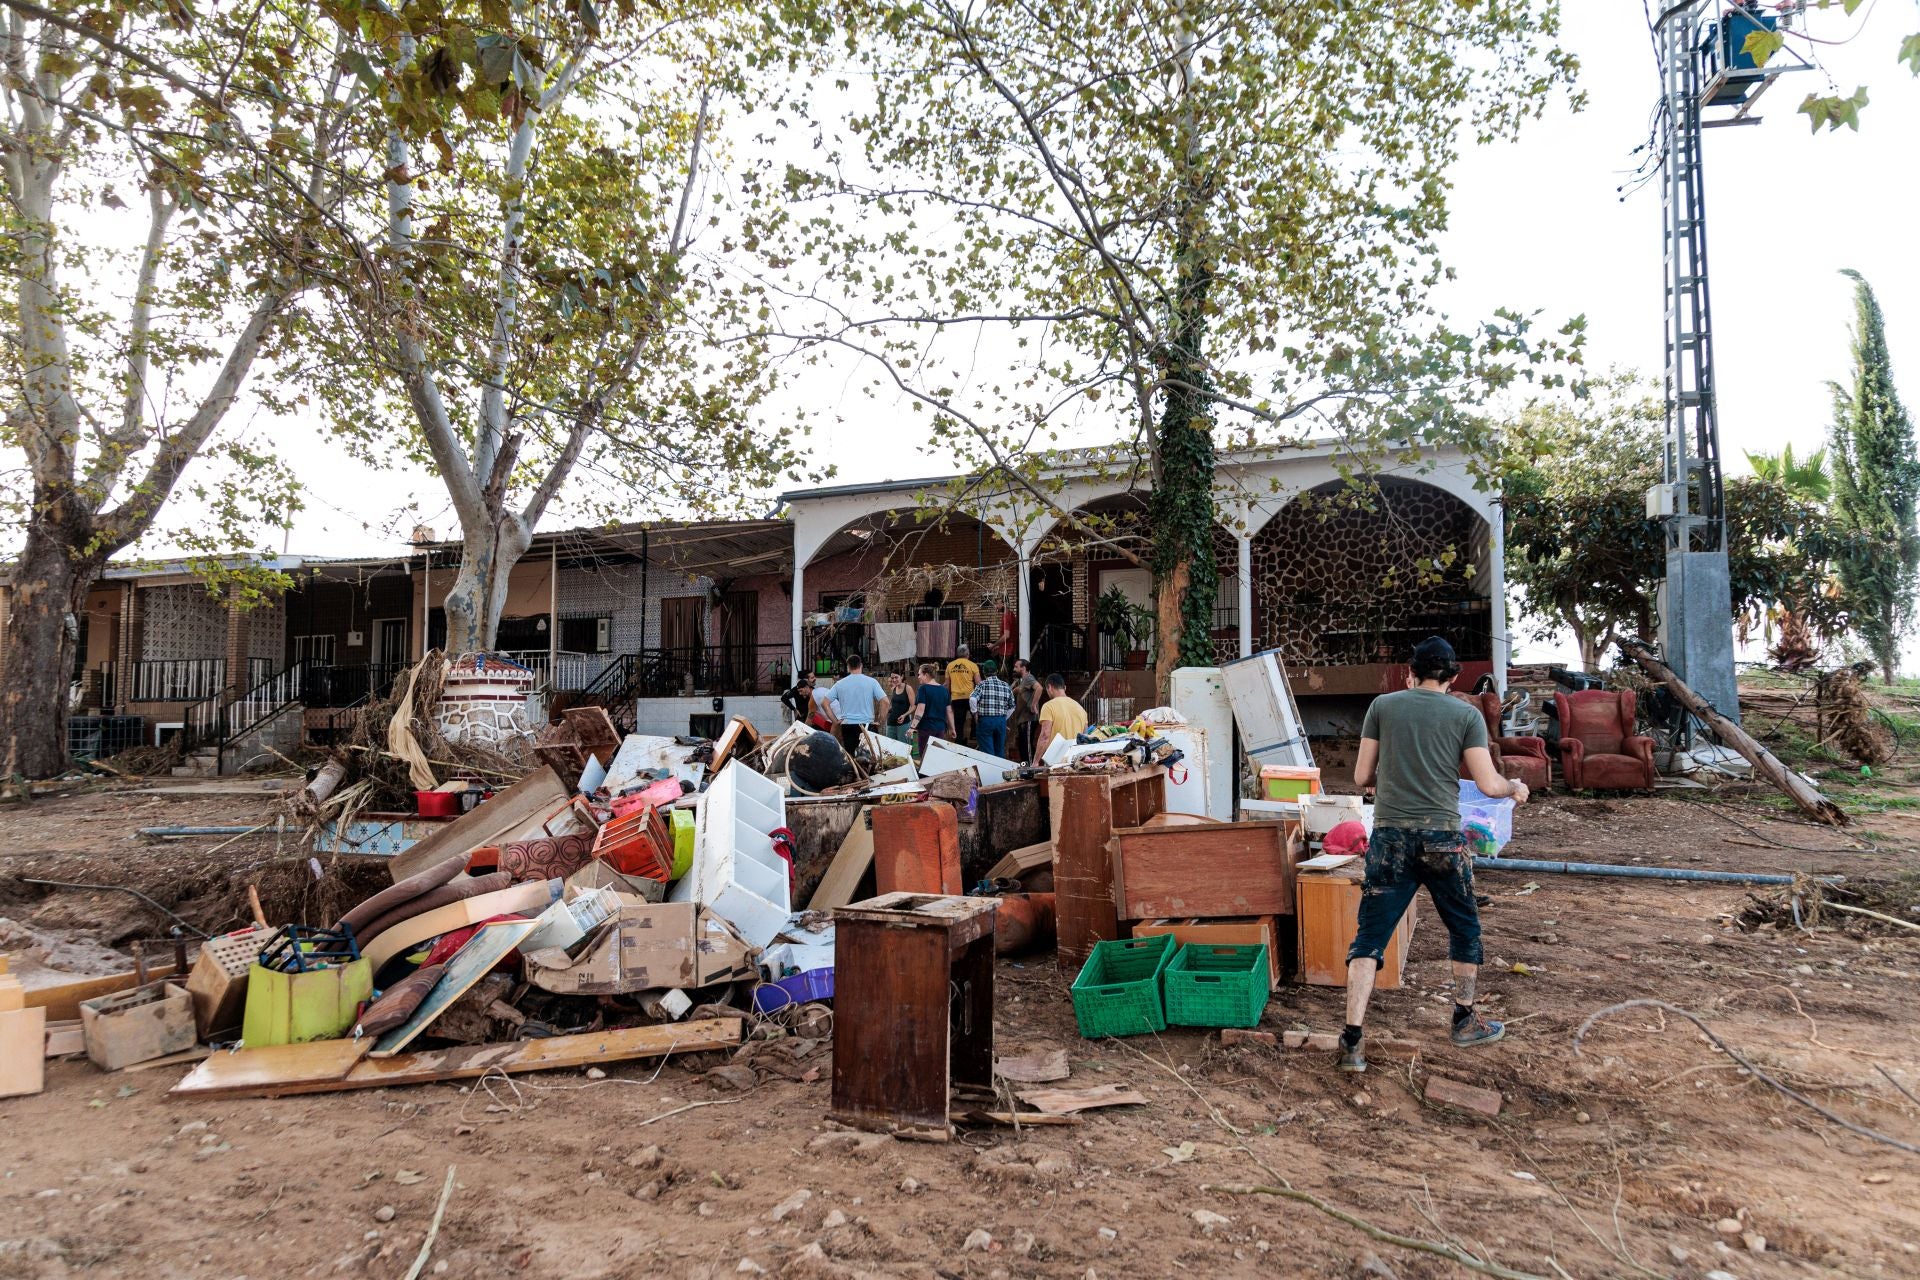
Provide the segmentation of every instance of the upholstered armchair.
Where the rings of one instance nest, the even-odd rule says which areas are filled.
[[[1568,787],[1574,790],[1651,790],[1656,782],[1652,738],[1635,734],[1636,696],[1632,691],[1591,690],[1578,692],[1556,692],[1562,771]]]
[[[1453,696],[1471,704],[1480,712],[1486,724],[1490,756],[1497,771],[1503,776],[1521,781],[1532,791],[1545,791],[1549,785],[1550,757],[1545,739],[1531,736],[1501,736],[1501,696],[1493,692],[1474,694],[1455,692]],[[1470,776],[1463,765],[1460,776],[1465,779]]]

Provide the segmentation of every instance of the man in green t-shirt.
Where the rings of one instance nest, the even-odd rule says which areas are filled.
[[[1484,794],[1527,802],[1526,784],[1501,777],[1491,762],[1484,720],[1476,707],[1449,694],[1460,667],[1450,643],[1433,636],[1415,647],[1407,689],[1375,699],[1366,713],[1355,769],[1357,785],[1376,788],[1374,824],[1368,845],[1357,931],[1348,956],[1347,1011],[1337,1062],[1342,1071],[1365,1071],[1362,1023],[1387,942],[1421,886],[1425,886],[1447,931],[1455,988],[1451,1041],[1462,1047],[1497,1042],[1505,1026],[1474,1011],[1478,967],[1483,959],[1471,861],[1461,830],[1458,781],[1462,764]]]

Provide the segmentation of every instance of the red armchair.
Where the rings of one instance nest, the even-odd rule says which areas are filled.
[[[1555,692],[1561,734],[1560,741],[1562,771],[1569,789],[1624,790],[1652,790],[1655,780],[1652,738],[1634,733],[1636,718],[1636,695],[1631,691],[1593,690],[1569,693]]]
[[[1497,693],[1470,694],[1455,692],[1453,696],[1471,704],[1480,712],[1487,726],[1489,752],[1496,770],[1504,777],[1518,779],[1533,791],[1545,791],[1549,785],[1550,757],[1544,738],[1529,736],[1500,736],[1501,699]],[[1471,777],[1463,764],[1460,775],[1463,779]]]

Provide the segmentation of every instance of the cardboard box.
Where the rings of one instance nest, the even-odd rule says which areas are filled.
[[[1329,872],[1300,871],[1297,877],[1297,915],[1300,980],[1308,985],[1346,986],[1347,952],[1357,932],[1363,874],[1355,867]],[[1376,978],[1376,990],[1391,990],[1401,987],[1403,965],[1409,948],[1419,901],[1416,895],[1391,936]]]
[[[80,1009],[87,1055],[101,1069],[111,1071],[192,1048],[196,1042],[192,998],[186,988],[171,982],[159,982],[129,991],[82,1002]]]
[[[1283,963],[1281,952],[1282,929],[1277,915],[1228,919],[1161,919],[1134,922],[1131,935],[1136,938],[1171,933],[1179,945],[1265,945],[1268,949],[1271,990],[1278,991],[1282,985]]]
[[[691,903],[645,903],[623,898],[620,912],[574,948],[537,950],[524,955],[527,980],[534,985],[560,994],[612,994],[664,988],[687,989],[757,976],[752,948],[719,917]]]
[[[566,877],[564,897],[569,902],[583,892],[601,888],[613,888],[617,893],[650,902],[661,902],[665,896],[666,886],[663,882],[642,877],[623,874],[601,859],[596,858]]]

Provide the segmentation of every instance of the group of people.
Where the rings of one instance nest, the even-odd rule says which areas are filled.
[[[934,738],[965,744],[997,757],[1021,763],[1038,762],[1056,736],[1073,741],[1088,727],[1088,715],[1078,702],[1067,696],[1065,677],[1055,674],[1039,680],[1025,657],[1012,659],[1004,676],[996,658],[975,663],[964,643],[944,668],[932,662],[920,664],[911,676],[890,672],[883,683],[866,673],[859,654],[847,658],[847,674],[828,686],[821,686],[812,673],[805,673],[781,698],[791,713],[819,730],[836,734],[851,752],[865,729],[878,728],[893,739],[910,744],[919,757]]]

